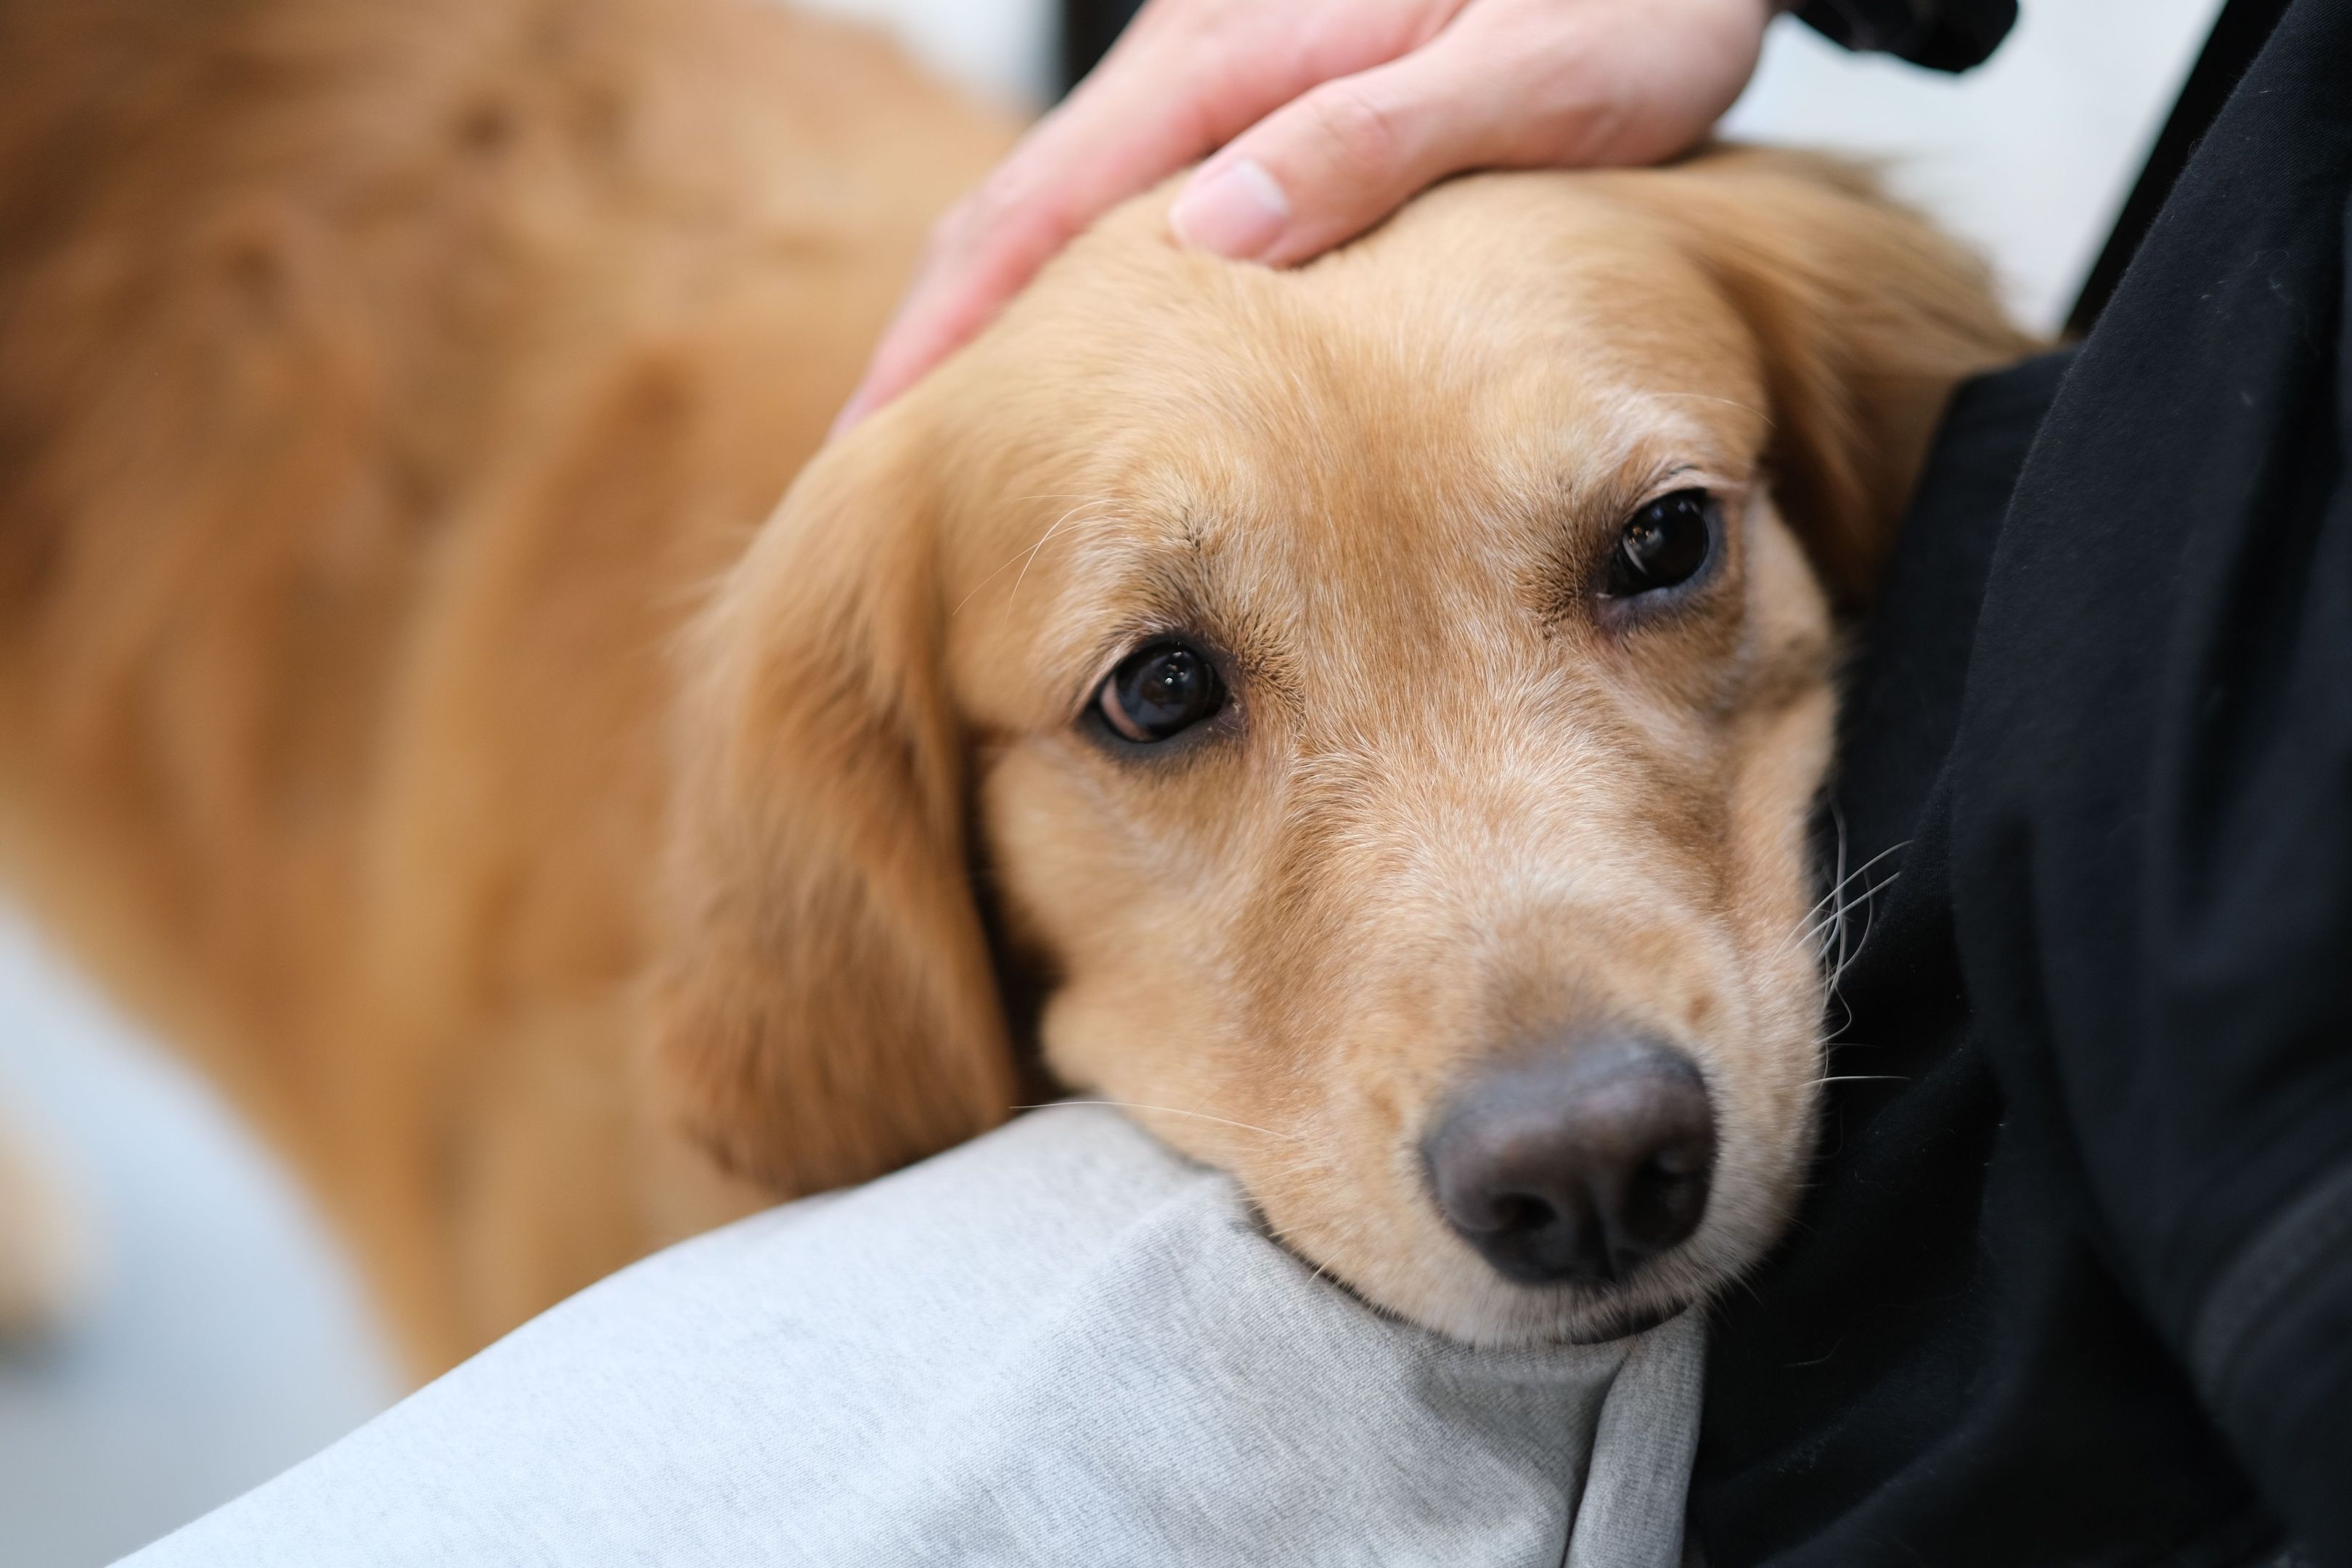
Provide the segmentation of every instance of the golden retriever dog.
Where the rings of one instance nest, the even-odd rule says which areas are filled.
[[[978,341],[893,406],[817,450],[934,213],[999,155],[1011,132],[854,32],[751,0],[0,0],[0,841],[14,884],[79,955],[210,1069],[339,1220],[421,1371],[439,1366],[635,1255],[763,1201],[871,1177],[990,1128],[1040,1091],[1023,1055],[1236,1176],[1280,1239],[1383,1309],[1481,1343],[1615,1334],[1720,1289],[1775,1239],[1809,1161],[1824,1005],[1808,823],[1830,765],[1839,612],[1863,602],[1949,387],[2021,349],[1972,261],[1845,169],[1791,156],[1718,150],[1665,170],[1458,179],[1339,254],[1284,273],[1180,251],[1156,193],[1086,235]]]

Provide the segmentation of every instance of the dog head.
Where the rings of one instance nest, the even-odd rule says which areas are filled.
[[[1050,975],[1041,1037],[1061,1079],[1126,1104],[1171,1142],[1234,1173],[1285,1241],[1382,1307],[1475,1342],[1604,1337],[1698,1300],[1757,1258],[1787,1217],[1811,1144],[1822,1007],[1807,823],[1831,760],[1834,605],[1864,595],[1950,384],[2019,348],[1971,262],[1832,164],[1725,152],[1664,172],[1483,175],[1437,188],[1367,239],[1281,273],[1181,252],[1165,234],[1165,194],[1127,208],[1072,248],[980,342],[814,461],[719,594],[692,642],[676,837],[677,945],[660,999],[660,1047],[688,1123],[730,1163],[792,1191],[862,1178],[993,1124],[1015,1095],[982,907]]]

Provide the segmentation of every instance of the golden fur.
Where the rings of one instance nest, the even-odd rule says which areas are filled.
[[[1783,156],[1716,153],[1672,171],[1457,180],[1343,253],[1283,274],[1178,252],[1155,194],[1100,225],[969,351],[807,466],[932,213],[1001,152],[1009,133],[856,35],[743,0],[0,1],[0,846],[14,880],[79,953],[215,1073],[341,1221],[421,1367],[438,1366],[642,1250],[760,1201],[880,1173],[998,1122],[1022,1097],[1006,977],[1036,982],[1045,1055],[1064,1082],[1132,1103],[1171,1142],[1235,1171],[1289,1243],[1384,1306],[1477,1341],[1597,1332],[1623,1312],[1701,1295],[1755,1258],[1783,1221],[1810,1147],[1822,981],[1807,942],[1807,816],[1829,763],[1833,600],[1863,596],[1949,384],[2017,349],[1971,263],[1840,168]],[[1717,1101],[1721,1163],[1701,1233],[1612,1295],[1507,1285],[1439,1223],[1412,1153],[1423,1116],[1464,1065],[1548,1029],[1602,1018],[1664,1035],[1699,1061]],[[1108,667],[1145,634],[1184,628],[1229,660],[1235,702],[1201,742],[1144,762],[1112,755],[1075,724]],[[1609,623],[1587,589],[1615,530],[1670,469],[1717,492],[1731,520],[1722,569],[1674,616]]]

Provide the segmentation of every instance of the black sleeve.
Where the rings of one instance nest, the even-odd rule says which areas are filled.
[[[2016,0],[1809,0],[1793,10],[1801,21],[1848,49],[1888,53],[1930,69],[1955,72],[1969,69],[1986,60],[2015,24],[2018,13]]]
[[[2051,410],[2018,485],[1990,581],[1952,770],[1955,926],[1964,974],[2014,1108],[2043,1107],[2089,1184],[2104,1255],[2188,1373],[2272,1507],[2317,1564],[2352,1566],[2352,5],[2297,0],[2196,151]]]
[[[1848,893],[1866,936],[1839,975],[1822,1162],[1790,1243],[1717,1309],[1690,1518],[1713,1568],[2075,1568],[2083,1563],[2352,1568],[2352,5],[2297,0],[2203,137],[2108,307],[2053,386],[2046,363],[1974,385],[1958,400],[1896,550],[1846,703],[1837,841],[1868,877]]]

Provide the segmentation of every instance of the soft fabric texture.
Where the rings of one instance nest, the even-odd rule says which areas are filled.
[[[2352,1560],[2352,324],[2346,258],[2352,215],[2352,5],[2300,0],[2217,118],[2080,355],[1978,385],[1960,399],[1895,563],[1849,711],[1842,814],[1869,934],[1842,980],[1824,1168],[1788,1247],[1720,1313],[1693,1516],[1713,1567],[2212,1567],[2276,1562],[2290,1540],[2323,1568]]]
[[[656,1256],[562,1304],[309,1462],[131,1560],[145,1568],[383,1563],[1076,1563],[1523,1565],[1528,1568],[1675,1568],[1698,1406],[1702,1334],[1688,1314],[1633,1341],[1510,1352],[1474,1351],[1374,1312],[1263,1236],[1228,1178],[1172,1155],[1113,1110],[1070,1104],[1037,1112],[971,1144],[860,1190],[782,1207]]]

